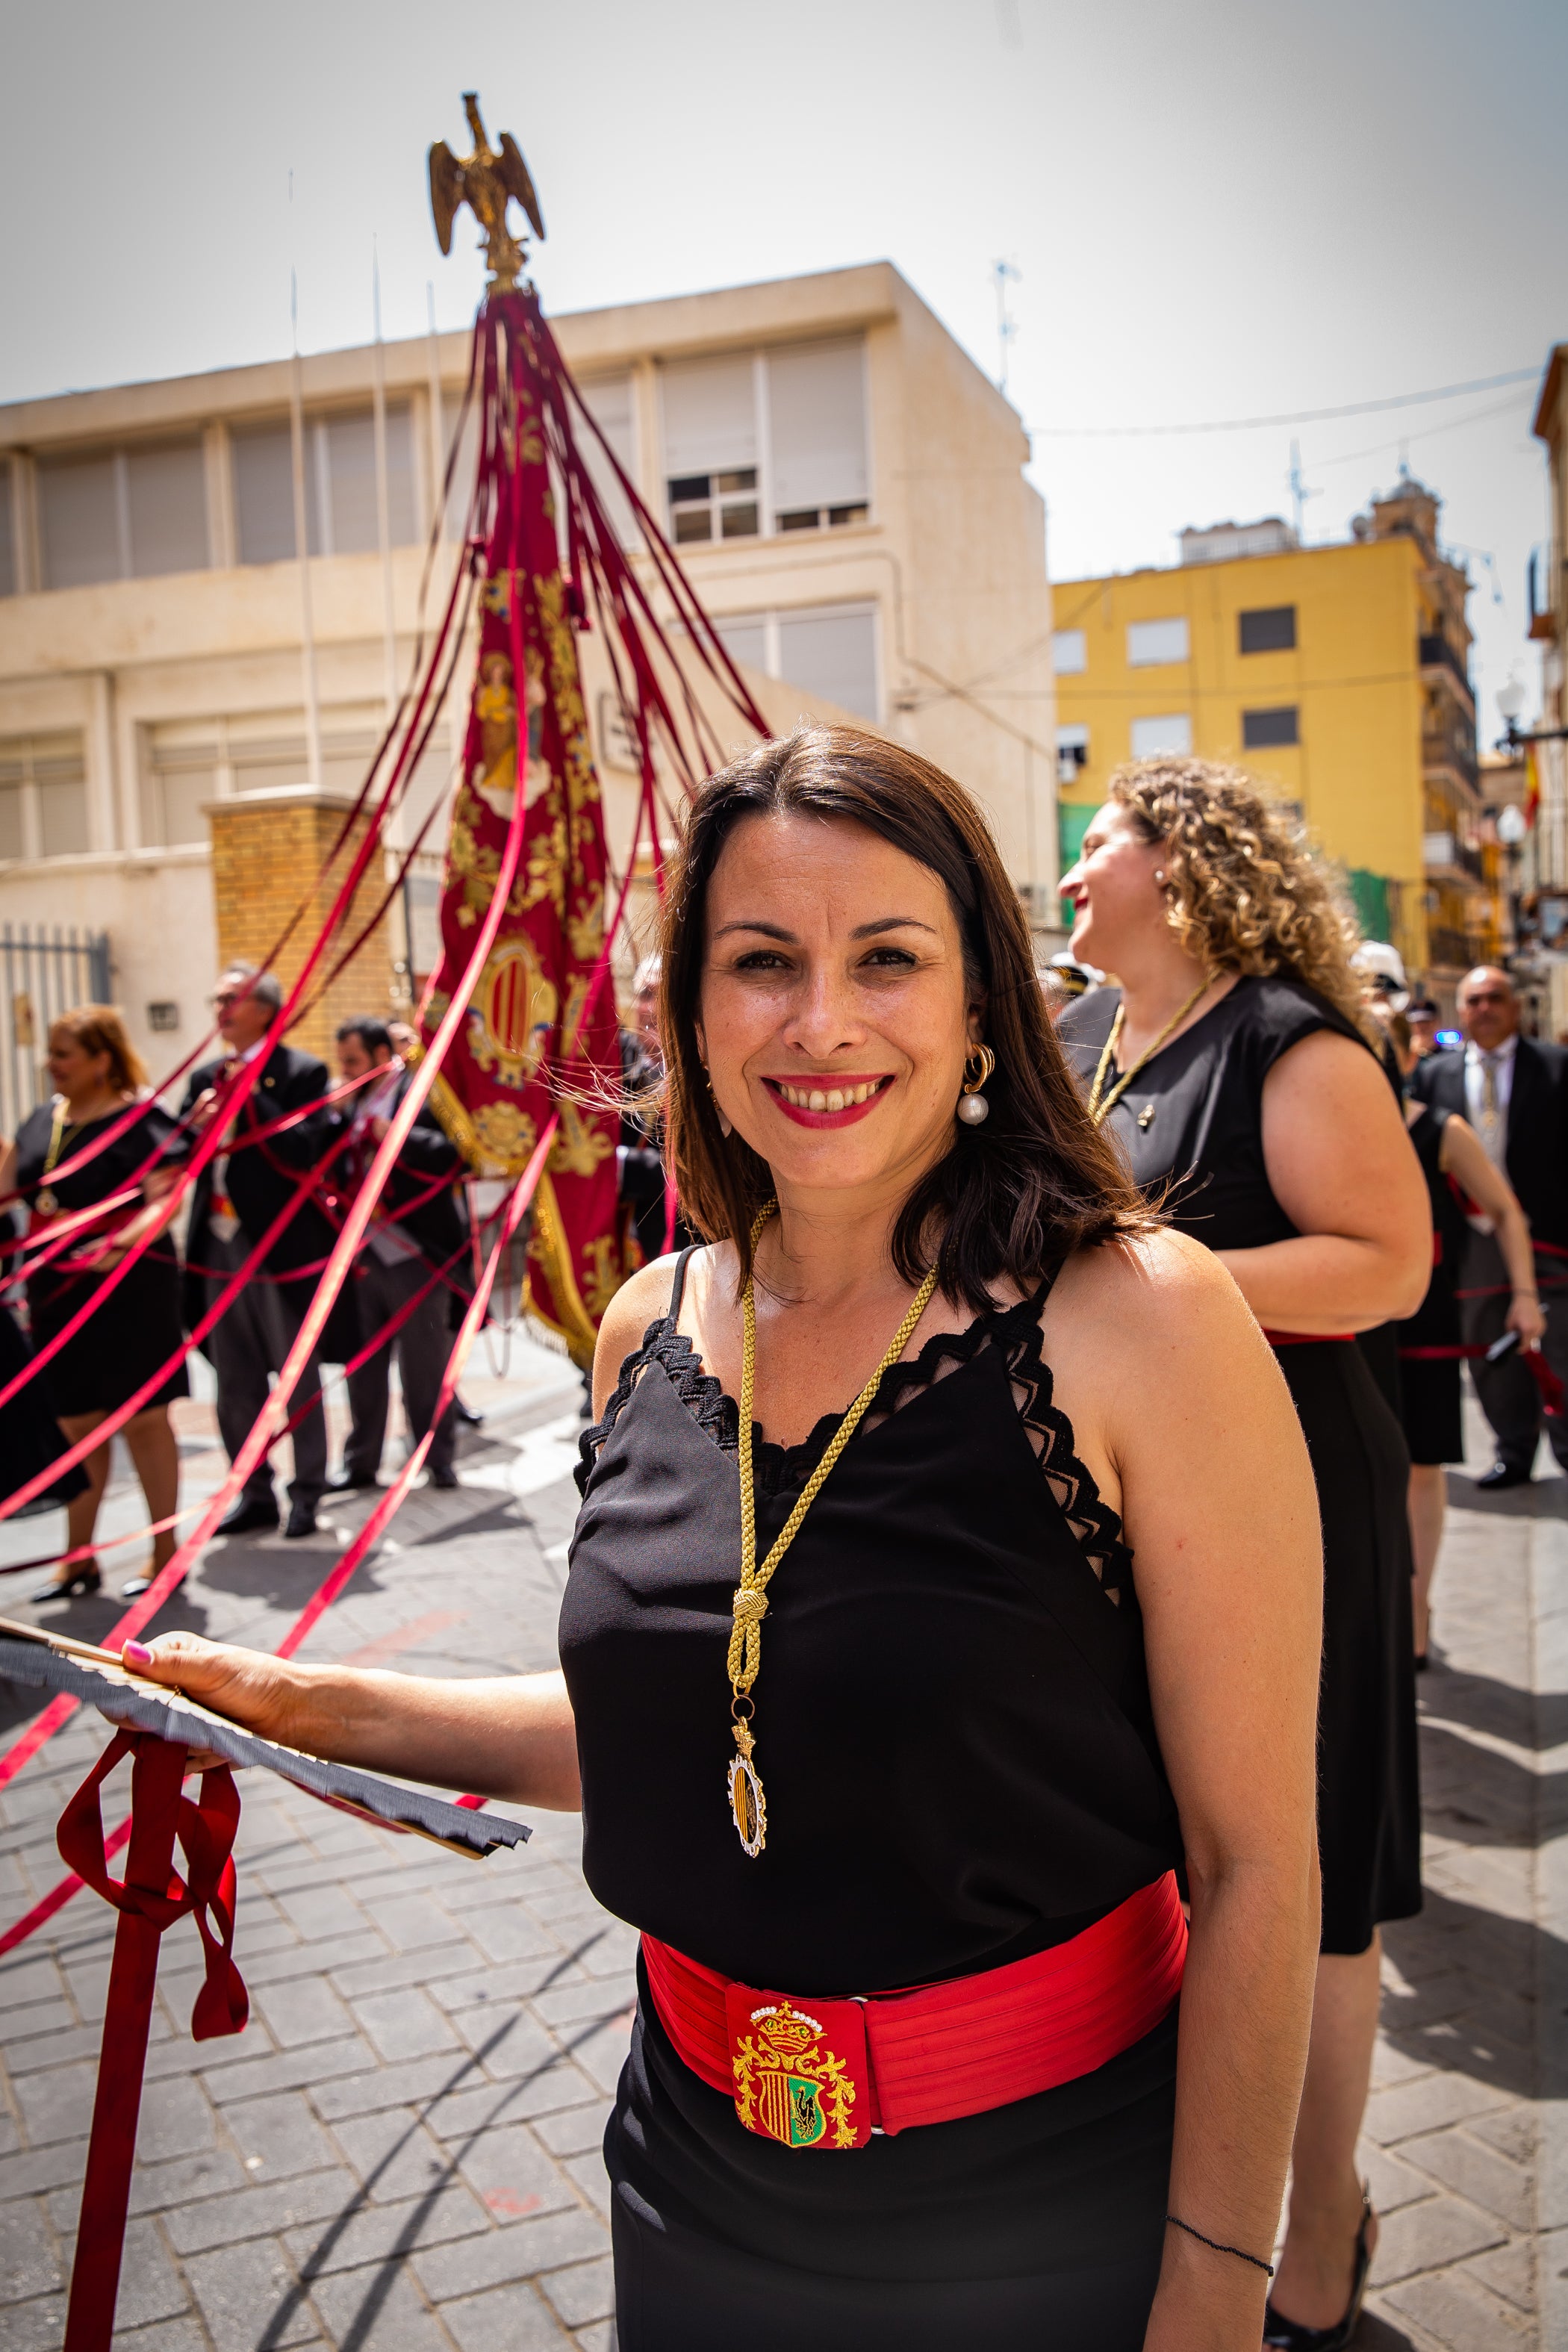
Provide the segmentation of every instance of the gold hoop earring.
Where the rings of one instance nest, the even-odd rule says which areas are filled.
[[[963,1123],[973,1127],[983,1124],[989,1115],[990,1104],[982,1090],[996,1068],[995,1055],[990,1047],[982,1044],[973,1048],[964,1062],[965,1077],[963,1088],[956,1107],[956,1116]],[[970,1076],[977,1064],[976,1075]]]

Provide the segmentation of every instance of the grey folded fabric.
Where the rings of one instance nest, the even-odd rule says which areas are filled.
[[[93,1706],[116,1724],[220,1755],[233,1764],[259,1766],[326,1801],[358,1810],[391,1826],[421,1834],[470,1858],[483,1860],[499,1847],[513,1848],[531,1834],[527,1825],[490,1812],[458,1806],[446,1799],[346,1766],[319,1759],[254,1735],[181,1694],[142,1679],[121,1666],[75,1657],[38,1642],[0,1636],[0,1677],[71,1695]]]

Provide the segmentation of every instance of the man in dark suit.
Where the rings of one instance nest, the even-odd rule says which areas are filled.
[[[1510,976],[1498,968],[1480,968],[1468,974],[1458,991],[1458,1013],[1467,1042],[1462,1050],[1432,1053],[1420,1062],[1412,1079],[1416,1097],[1465,1117],[1517,1193],[1531,1224],[1548,1322],[1542,1349],[1552,1370],[1568,1381],[1568,1294],[1558,1286],[1568,1276],[1568,1051],[1520,1034],[1520,1003]],[[1529,1482],[1542,1422],[1540,1389],[1517,1350],[1494,1365],[1479,1357],[1470,1360],[1478,1395],[1497,1440],[1498,1460],[1476,1483],[1493,1489]],[[1461,1300],[1466,1341],[1488,1347],[1502,1335],[1510,1301],[1509,1276],[1494,1236],[1473,1223],[1460,1287],[1483,1294]],[[1549,1420],[1544,1424],[1557,1460],[1568,1468],[1568,1420]]]
[[[465,1246],[468,1225],[458,1181],[465,1163],[426,1106],[422,1107],[399,1153],[366,1233],[355,1286],[356,1308],[364,1341],[379,1330]],[[413,1444],[430,1428],[452,1343],[448,1309],[460,1265],[432,1286],[390,1340],[348,1378],[352,1421],[342,1475],[331,1483],[334,1491],[376,1486],[388,1419],[390,1367],[395,1353]],[[331,1114],[336,1132],[350,1135],[342,1158],[348,1184],[362,1181],[409,1085],[410,1072],[395,1054],[386,1024],[368,1014],[344,1021],[335,1035],[342,1077],[365,1083]],[[454,1460],[457,1417],[449,1402],[436,1429],[427,1458],[429,1483],[439,1489],[458,1486]]]
[[[265,1035],[284,998],[276,975],[237,964],[220,978],[213,1001],[226,1054],[193,1073],[183,1108],[196,1113],[239,1062],[257,1063],[259,1075],[231,1122],[228,1147],[209,1161],[194,1186],[187,1245],[186,1320],[193,1328],[328,1146],[323,1114],[261,1142],[247,1140],[258,1130],[321,1097],[329,1076],[321,1060],[279,1043],[262,1060]],[[331,1253],[336,1230],[321,1209],[308,1201],[283,1231],[204,1343],[216,1370],[218,1427],[232,1462],[268,1401],[271,1375],[279,1371],[316,1287],[321,1262]],[[292,1540],[315,1532],[317,1505],[328,1481],[325,1419],[318,1396],[293,1433],[294,1468],[285,1536]],[[278,1528],[270,1461],[264,1456],[217,1532],[227,1535]],[[295,1404],[321,1388],[320,1362],[313,1354],[295,1391]],[[290,1282],[291,1268],[316,1268]]]

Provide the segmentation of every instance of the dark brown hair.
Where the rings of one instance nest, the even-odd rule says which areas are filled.
[[[63,1030],[71,1035],[83,1053],[92,1057],[101,1053],[109,1056],[108,1082],[114,1091],[127,1095],[137,1094],[148,1082],[148,1070],[131,1044],[120,1009],[108,1005],[89,1004],[60,1012],[49,1023],[49,1031]]]
[[[724,1137],[699,1052],[697,1032],[706,947],[708,887],[727,837],[742,818],[779,813],[849,820],[879,835],[931,872],[944,884],[960,930],[969,986],[998,1066],[984,1087],[991,1115],[978,1129],[954,1124],[952,1150],[916,1184],[894,1227],[893,1259],[903,1278],[917,1284],[934,1259],[943,1292],[984,1313],[1001,1277],[1027,1291],[1070,1251],[1152,1222],[1109,1141],[1090,1122],[1047,1013],[1024,911],[978,805],[960,785],[912,751],[858,730],[810,728],[766,743],[700,785],[686,811],[680,849],[669,873],[661,922],[660,1024],[666,1058],[668,1139],[685,1215],[708,1239],[730,1238],[747,1274],[752,1221],[774,1190],[767,1165],[736,1133]]]

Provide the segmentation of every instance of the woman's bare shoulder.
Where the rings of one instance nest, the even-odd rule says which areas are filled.
[[[1231,1276],[1215,1254],[1191,1237],[1164,1226],[1145,1233],[1121,1235],[1074,1254],[1066,1263],[1047,1303],[1047,1318],[1055,1309],[1057,1325],[1091,1338],[1097,1351],[1114,1357],[1137,1349],[1167,1348],[1185,1355],[1194,1346],[1241,1339],[1267,1357],[1269,1352],[1254,1318]]]
[[[679,1255],[669,1253],[638,1269],[616,1293],[601,1321],[595,1356],[594,1382],[596,1411],[613,1390],[626,1359],[639,1348],[649,1328],[668,1315]],[[716,1263],[732,1255],[727,1244],[694,1252],[688,1267],[686,1288],[712,1276]]]

